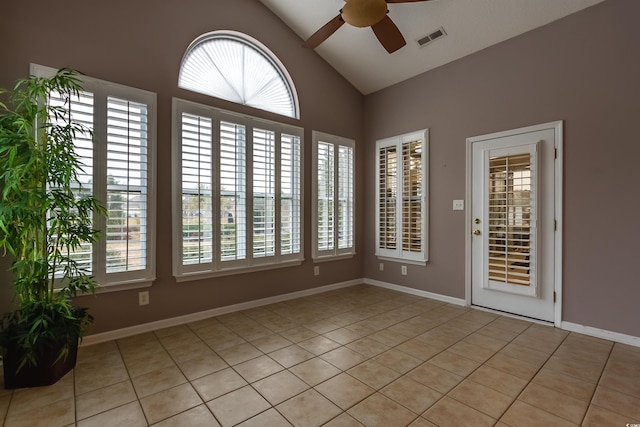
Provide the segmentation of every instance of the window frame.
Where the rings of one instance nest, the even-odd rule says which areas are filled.
[[[178,282],[245,273],[300,265],[304,260],[304,129],[299,127],[237,113],[174,97],[172,103],[172,170],[173,218],[172,222],[173,246],[173,274]],[[212,119],[211,152],[211,211],[213,242],[211,261],[185,265],[183,257],[182,170],[182,121],[183,113]],[[220,197],[222,193],[220,180],[220,127],[222,122],[245,126],[246,135],[245,158],[245,192],[244,206],[246,210],[244,259],[230,260],[222,260],[220,239],[221,231],[221,214]],[[253,176],[253,147],[251,143],[253,136],[253,129],[271,131],[275,132],[275,146],[276,158],[274,185],[275,255],[254,257],[253,234],[253,203],[254,197],[252,181]],[[282,193],[282,173],[281,156],[282,138],[278,135],[285,135],[297,138],[298,157],[297,166],[299,172],[297,189],[299,198],[298,221],[299,239],[298,252],[282,253],[282,225],[281,206],[283,198]]]
[[[97,293],[109,292],[146,287],[150,287],[156,279],[156,190],[157,186],[156,163],[157,95],[152,92],[82,75],[78,77],[83,91],[93,94],[93,175],[92,194],[107,207],[108,203],[107,157],[108,153],[108,99],[113,98],[147,105],[146,154],[146,200],[147,212],[145,229],[147,230],[145,244],[145,269],[120,272],[107,272],[107,216],[98,216],[94,218],[94,227],[102,232],[100,239],[92,245],[92,274],[99,285],[96,289]],[[54,68],[30,63],[30,74],[41,77],[51,77],[58,71]]]
[[[428,226],[429,222],[429,176],[428,172],[429,156],[429,129],[420,130],[376,141],[376,163],[375,168],[376,172],[375,205],[375,240],[376,244],[375,255],[378,259],[419,265],[425,265],[428,260],[429,234]],[[403,200],[412,196],[404,194],[402,186],[404,180],[396,178],[395,188],[396,192],[395,209],[396,214],[392,220],[396,223],[395,234],[397,243],[395,249],[382,248],[380,226],[381,228],[382,214],[380,204],[380,190],[383,180],[380,161],[382,148],[394,147],[397,153],[402,153],[403,146],[418,140],[422,140],[421,157],[421,187],[420,206],[421,216],[420,220],[421,232],[421,252],[405,251],[402,246],[403,226],[403,221],[394,219],[402,214]],[[405,174],[404,168],[397,167],[395,176],[401,175],[401,179]]]
[[[356,254],[356,217],[355,212],[356,208],[355,191],[356,185],[355,180],[356,158],[355,154],[356,146],[354,140],[314,130],[312,134],[312,165],[314,173],[312,175],[312,258],[315,263],[319,262],[350,258]],[[329,144],[334,147],[333,153],[334,157],[332,174],[333,180],[333,195],[332,199],[333,213],[333,248],[321,250],[319,246],[320,241],[319,232],[320,220],[318,211],[319,199],[319,167],[318,148],[320,143]],[[340,181],[341,183],[339,153],[340,147],[345,147],[351,150],[351,180],[349,192],[352,198],[351,209],[348,220],[350,222],[351,246],[340,248],[339,229]]]

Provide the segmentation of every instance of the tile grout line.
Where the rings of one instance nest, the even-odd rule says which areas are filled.
[[[532,378],[528,381],[526,385],[521,391],[516,398],[509,407],[510,408],[518,399],[522,395],[529,385],[533,383],[533,380],[544,367],[560,348],[570,336],[572,332],[568,332],[565,336],[550,355],[540,367],[536,372]],[[542,408],[535,406],[535,408],[553,416],[560,418],[571,423],[574,422],[564,417],[550,412]],[[591,404],[592,397],[587,403],[587,407],[579,425],[581,425],[585,418]],[[562,392],[556,391],[559,393],[567,396],[572,397]],[[532,406],[534,406],[526,402],[520,401],[527,404]],[[575,377],[571,376],[572,378],[581,379]],[[595,387],[594,389],[594,395],[595,393]],[[530,327],[534,325],[532,324]]]
[[[570,334],[567,334],[554,350],[540,366],[536,371],[532,377],[530,378],[522,389],[509,405],[503,412],[500,417],[495,421],[500,422],[507,424],[506,422],[501,420],[508,411],[512,408],[515,403],[519,401],[519,398],[524,392],[531,383],[536,376],[543,368],[557,350],[567,338]],[[535,323],[533,323],[525,329],[510,341],[511,344],[513,341],[535,325]],[[546,411],[544,411],[552,415],[557,416]],[[536,408],[542,410],[542,408]]]
[[[409,336],[393,331],[389,331],[397,336],[401,341],[390,344],[381,333],[410,320],[444,308],[449,308],[446,303],[431,305],[426,307],[418,305],[425,299],[421,298],[400,303],[388,303],[389,299],[381,298],[383,293],[367,294],[363,292],[359,293],[343,292],[334,295],[329,298],[301,298],[296,304],[294,300],[272,305],[275,310],[269,309],[270,305],[263,307],[275,319],[282,319],[281,324],[297,324],[297,326],[289,327],[282,329],[274,325],[278,320],[272,322],[261,316],[260,312],[251,312],[255,317],[242,311],[237,313],[252,322],[245,327],[243,320],[225,316],[220,316],[209,318],[217,321],[213,324],[220,325],[243,340],[243,344],[249,344],[258,351],[259,355],[233,365],[229,363],[207,342],[199,334],[189,322],[185,324],[187,330],[197,338],[197,342],[202,344],[225,363],[226,367],[205,375],[190,379],[173,354],[167,347],[170,343],[166,338],[183,332],[179,331],[166,335],[158,336],[158,330],[152,332],[154,339],[168,355],[174,367],[178,370],[185,379],[187,384],[194,389],[202,402],[195,406],[171,415],[155,422],[161,422],[189,411],[198,406],[204,405],[213,418],[222,425],[220,421],[209,407],[203,397],[193,385],[193,381],[226,369],[230,369],[247,383],[238,389],[248,386],[269,404],[268,408],[238,423],[244,423],[267,412],[272,409],[289,423],[288,418],[266,399],[264,395],[253,386],[256,382],[286,371],[304,383],[308,388],[284,400],[279,405],[302,394],[313,390],[341,410],[337,415],[322,424],[329,423],[344,414],[352,418],[348,411],[374,395],[383,396],[416,416],[411,422],[421,419],[423,414],[435,406],[446,396],[455,401],[484,415],[494,418],[490,415],[449,395],[460,385],[468,379],[473,383],[483,385],[500,393],[500,391],[470,379],[474,372],[484,366],[488,366],[487,362],[500,353],[508,346],[515,343],[517,339],[536,327],[536,323],[531,323],[524,329],[509,339],[499,338],[488,333],[484,334],[480,331],[504,317],[500,315],[485,323],[477,317],[467,319],[461,318],[474,311],[467,307],[461,308],[456,306],[460,311],[443,310],[436,324],[417,334],[413,333]],[[476,334],[498,340],[502,340],[506,343],[494,351],[490,347],[485,348],[492,351],[491,356],[482,361],[468,358],[464,355],[451,351],[455,355],[480,364],[464,375],[455,374],[463,378],[443,394],[423,412],[417,414],[400,401],[385,395],[382,390],[427,363],[434,358],[446,352],[469,337]],[[399,371],[381,363],[381,365],[400,375],[388,383],[377,388],[372,387],[365,383],[369,387],[373,388],[373,392],[344,409],[328,397],[317,390],[318,386],[342,374],[346,375],[362,384],[361,380],[347,371],[368,362],[380,363],[374,359],[394,349],[406,356],[420,360],[419,364],[405,372]],[[281,364],[269,354],[279,350],[277,349],[267,353],[252,343],[264,337],[276,336],[290,342],[282,333],[301,327],[313,332],[315,336],[296,342],[292,342],[290,346],[296,345],[311,354],[311,358],[302,360],[288,367]],[[425,360],[419,357],[413,356],[399,348],[403,344],[413,340],[417,340],[427,345],[429,341],[421,341],[417,337],[447,325],[465,333],[454,342],[445,346],[436,353],[431,355]],[[321,360],[338,369],[338,373],[322,380],[321,382],[312,386],[292,371],[291,369],[302,364],[315,359]],[[284,368],[252,382],[240,374],[237,366],[264,356]],[[563,347],[569,345],[570,337],[581,338],[582,334],[567,332],[539,366],[506,408],[496,420],[498,423],[513,406],[554,356],[565,357],[557,354]],[[322,358],[325,354],[338,349],[348,349],[355,352],[365,359],[345,370]],[[344,344],[334,341],[324,334],[341,329],[346,329],[355,333],[359,333],[347,327],[359,324],[371,330],[364,335]],[[607,367],[611,365],[616,343],[609,348],[607,356],[603,363],[594,389],[587,403],[587,407],[580,422],[584,423],[588,413],[593,404],[593,400],[599,388]],[[388,348],[371,356],[363,354],[346,346],[366,338],[370,339]],[[118,340],[114,340],[118,355],[125,369],[127,380],[131,384],[138,404],[144,417],[145,423],[149,426],[149,418],[142,407],[140,395],[133,384],[130,368],[125,361],[122,344]],[[340,346],[319,353],[308,351],[299,343],[320,337],[336,342]],[[73,412],[75,424],[79,422],[78,417],[76,373],[75,368],[72,372],[74,408]],[[251,334],[253,326],[267,329],[271,333],[249,341],[247,333]],[[321,333],[304,325],[320,324],[326,321],[332,323],[336,327]],[[15,400],[15,393],[11,390],[6,412],[0,425],[5,425],[9,417],[9,412]],[[396,316],[398,311],[415,305],[414,314],[406,318],[400,315]],[[342,321],[338,323],[330,320],[337,316],[349,314],[353,314],[346,324]],[[480,326],[474,329],[461,323],[450,325],[449,322],[457,320],[472,323]],[[537,406],[531,405],[536,409],[559,418],[572,422],[566,418],[547,411]],[[515,333],[514,329],[507,328],[493,325],[493,327],[506,332]],[[111,410],[127,405],[127,403],[103,411],[98,414],[91,415],[88,419]],[[326,309],[333,304],[340,306],[338,310]],[[233,390],[216,397],[212,401],[235,391]],[[508,356],[524,362],[532,363],[514,356]],[[565,392],[556,389],[558,393],[572,397]],[[419,382],[423,386],[440,393],[439,391]],[[570,374],[563,374],[576,379],[583,379]],[[494,367],[498,371],[512,375],[508,372]],[[303,316],[306,309],[310,312],[307,317]],[[241,344],[234,343],[229,349],[236,347]],[[563,371],[556,371],[552,369],[551,373],[556,372],[561,375]],[[363,295],[367,302],[362,305]],[[224,317],[225,323],[217,317]],[[337,298],[339,294],[343,294],[343,298]],[[350,316],[342,316],[345,321]],[[396,294],[383,294],[389,297]],[[422,318],[426,322],[431,322],[426,318]],[[372,321],[369,326],[365,321]],[[166,390],[162,390],[152,394],[156,394]],[[271,327],[265,325],[271,322]],[[350,305],[347,301],[354,301]],[[528,344],[524,348],[531,348]],[[433,313],[435,319],[437,313]],[[373,329],[367,327],[373,325]],[[178,387],[174,386],[167,389]]]
[[[584,414],[579,425],[583,424],[592,405],[594,406],[598,406],[593,403],[593,400],[600,386],[600,383],[607,367],[611,359],[616,343],[614,342],[609,351],[607,357],[606,361],[601,371],[595,386],[588,403],[587,409]]]
[[[454,397],[448,395],[458,386],[458,385],[468,378],[481,367],[485,365],[485,364],[490,358],[483,362],[477,367],[470,372],[469,374],[464,377],[462,381],[454,386],[449,390],[445,393],[442,393],[442,396],[435,401],[432,405],[423,412],[423,414],[427,412],[431,407],[433,407],[445,397],[448,397],[465,406],[483,414],[488,416],[493,419],[493,417],[477,409],[470,406],[463,402],[462,402]],[[459,339],[456,343],[450,345],[438,353],[435,354],[430,358],[423,363],[427,363],[431,359],[436,356],[441,354],[474,333],[483,328],[481,327],[474,331],[466,334],[463,338]],[[514,340],[518,336],[524,332],[524,330],[517,335],[517,336],[513,338],[504,345],[491,356],[492,357]],[[483,325],[483,327],[487,326],[492,323],[498,319],[503,316],[500,316],[495,319]],[[465,313],[461,313],[460,315],[446,321],[452,320],[464,314]],[[424,418],[420,413],[417,418]],[[434,327],[434,328],[446,323],[445,321],[439,325]],[[497,423],[500,419],[495,419]],[[508,407],[503,413],[508,410]],[[437,389],[436,392],[440,393]],[[430,419],[429,422],[433,422]],[[473,382],[473,380],[469,380]],[[460,356],[463,357],[465,356]],[[473,359],[468,359],[471,360]]]

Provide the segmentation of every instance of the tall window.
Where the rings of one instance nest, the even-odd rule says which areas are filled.
[[[81,84],[83,90],[78,98],[72,98],[68,106],[73,119],[83,124],[92,133],[77,133],[74,141],[76,154],[82,163],[82,170],[78,176],[79,182],[78,193],[92,194],[102,202],[107,210],[107,217],[96,218],[93,226],[101,231],[103,238],[94,244],[83,244],[72,255],[86,270],[92,273],[101,286],[147,284],[155,279],[154,240],[155,227],[153,158],[155,153],[155,116],[156,94],[87,77],[83,77]],[[54,75],[57,70],[32,64],[32,74],[44,77]],[[63,100],[52,94],[50,103],[61,104]]]
[[[352,256],[355,252],[355,220],[354,197],[355,141],[314,131],[313,136],[313,161],[315,173],[313,177],[313,201],[314,207],[312,215],[314,228],[313,233],[313,259],[318,260],[343,256]]]
[[[302,206],[301,193],[302,129],[295,127],[253,118],[174,98],[173,106],[174,124],[173,152],[174,156],[174,182],[178,192],[174,200],[174,249],[174,275],[181,280],[299,264],[303,261],[302,246]]]
[[[208,95],[293,118],[299,118],[298,100],[293,82],[285,68],[269,49],[256,40],[242,33],[225,30],[208,33],[197,38],[187,49],[180,68],[178,84],[181,88]]]
[[[428,130],[417,132],[377,141],[376,218],[376,255],[381,258],[398,259],[423,265],[428,260],[428,238],[427,229],[428,209],[427,205],[428,191],[427,167],[428,163]]]

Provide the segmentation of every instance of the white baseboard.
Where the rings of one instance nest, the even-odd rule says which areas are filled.
[[[448,303],[460,306],[466,306],[466,299],[457,298],[367,278],[363,278],[319,287],[227,306],[143,324],[111,331],[85,336],[81,346],[87,346],[169,327],[176,326],[221,315],[312,295],[361,284],[367,284]],[[632,336],[564,321],[562,321],[560,328],[565,330],[634,346],[640,348],[640,337]]]
[[[633,336],[610,331],[588,326],[577,324],[571,322],[561,321],[561,328],[568,331],[579,333],[590,336],[633,346],[640,347],[640,337]]]
[[[85,336],[82,342],[81,346],[87,346],[148,332],[169,327],[176,326],[230,313],[294,299],[304,297],[361,284],[364,282],[362,278],[353,280],[290,293],[246,302],[217,308],[147,323],[110,331]]]
[[[86,346],[123,338],[156,330],[189,323],[208,318],[289,300],[304,297],[361,284],[367,284],[449,303],[462,306],[466,304],[465,300],[428,292],[407,287],[365,278],[366,279],[358,279],[286,294],[241,303],[156,321],[101,333],[85,336],[80,346]]]
[[[365,278],[363,283],[409,294],[432,299],[460,306],[466,306],[466,302],[465,299],[457,298],[439,294],[399,285],[389,283],[367,278]]]
[[[631,346],[640,347],[640,337],[632,336],[588,326],[563,321],[559,324],[561,329],[611,341],[629,345]],[[420,290],[367,278],[365,278],[364,283],[410,294],[445,302],[461,306],[467,306],[466,300]],[[510,317],[519,318],[532,322],[544,324],[550,324],[547,322],[537,322],[534,320],[504,313],[498,313],[504,316]],[[494,312],[496,311],[474,307],[472,308]]]

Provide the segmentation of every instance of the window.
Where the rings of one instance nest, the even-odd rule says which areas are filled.
[[[94,244],[84,244],[72,255],[86,270],[91,272],[101,286],[119,285],[133,287],[150,284],[155,278],[155,248],[154,241],[155,225],[154,196],[155,180],[153,165],[155,150],[155,94],[87,77],[82,77],[82,91],[79,97],[71,99],[69,105],[71,117],[85,126],[93,133],[78,133],[74,141],[77,156],[82,159],[83,169],[79,175],[79,191],[93,195],[102,201],[107,210],[107,217],[95,218],[94,227],[101,231],[103,238]],[[56,70],[32,64],[32,74],[43,77],[55,75]],[[53,93],[49,102],[61,105],[64,101]]]
[[[326,258],[331,258],[343,256],[351,256],[355,255],[354,196],[354,185],[355,141],[314,131],[313,136],[313,158],[314,170],[318,173],[313,174],[313,196],[314,208],[312,213],[314,226],[313,235],[313,259],[317,261]]]
[[[427,167],[428,161],[428,129],[378,141],[376,145],[377,157],[376,202],[377,209],[376,222],[376,255],[381,258],[397,259],[418,264],[425,264],[428,258],[428,211],[427,207],[428,193]]]
[[[245,116],[174,98],[173,105],[173,123],[174,183],[177,193],[174,198],[174,272],[179,281],[300,264],[303,260],[302,223],[302,129],[291,126]]]
[[[283,65],[266,47],[256,40],[244,34],[230,31],[216,31],[199,36],[188,48],[181,64],[178,84],[181,88],[208,95],[293,118],[299,118],[297,95],[291,78]]]

